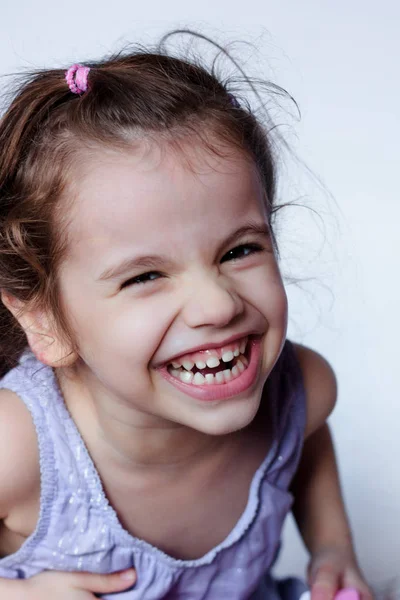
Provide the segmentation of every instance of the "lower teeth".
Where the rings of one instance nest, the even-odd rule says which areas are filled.
[[[227,369],[216,372],[215,374],[209,373],[205,375],[199,372],[194,373],[183,369],[177,369],[173,368],[169,370],[171,375],[185,383],[196,385],[218,385],[226,383],[236,378],[241,375],[248,365],[248,360],[243,354],[237,360],[235,365],[231,369]]]

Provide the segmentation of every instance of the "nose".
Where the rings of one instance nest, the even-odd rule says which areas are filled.
[[[227,279],[219,275],[200,276],[188,282],[188,293],[186,302],[183,309],[183,318],[188,327],[195,328],[206,326],[212,326],[220,328],[228,325],[244,312],[244,303],[241,297]]]

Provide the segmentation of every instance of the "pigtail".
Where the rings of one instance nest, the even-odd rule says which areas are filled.
[[[15,177],[18,170],[22,166],[30,145],[34,140],[43,123],[55,107],[67,99],[70,94],[65,82],[63,71],[45,71],[38,74],[29,76],[28,80],[20,86],[20,91],[16,96],[8,110],[3,117],[0,123],[0,196],[1,200],[0,209],[2,214],[3,202],[3,195]]]
[[[35,146],[54,110],[72,96],[65,82],[63,71],[46,71],[28,76],[24,81],[10,106],[0,121],[0,290],[9,293],[25,303],[31,301],[43,286],[45,271],[43,264],[43,238],[47,233],[48,225],[44,211],[37,210],[29,183],[29,172]],[[1,301],[0,304],[0,377],[17,363],[20,355],[26,346],[26,336],[16,320]]]

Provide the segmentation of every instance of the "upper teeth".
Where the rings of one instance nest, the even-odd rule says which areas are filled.
[[[206,363],[209,368],[214,368],[219,366],[220,362],[220,360],[216,357],[211,357],[207,359]]]
[[[233,360],[234,355],[232,351],[227,351],[229,352],[225,352],[222,356],[222,361],[225,362],[231,362],[229,361]]]
[[[190,361],[186,360],[184,362],[183,360],[182,366],[188,371],[189,371],[194,367],[194,363]]]
[[[236,357],[238,357],[245,352],[247,342],[247,338],[240,342],[236,342],[236,344],[232,345],[232,349],[223,351],[219,350],[210,350],[205,353],[194,353],[183,360],[176,359],[172,364],[173,369],[179,369],[182,367],[187,371],[191,371],[195,365],[200,370],[207,368],[205,367],[214,368],[219,366],[221,362],[226,363],[231,362]],[[213,355],[207,357],[211,352]]]

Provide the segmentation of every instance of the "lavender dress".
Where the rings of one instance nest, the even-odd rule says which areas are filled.
[[[36,530],[16,553],[0,560],[0,578],[28,578],[45,570],[84,571],[107,573],[135,566],[138,581],[131,590],[102,597],[107,599],[134,600],[182,599],[187,600],[297,600],[306,587],[298,580],[275,581],[270,572],[279,550],[281,529],[284,519],[292,504],[292,495],[287,491],[301,454],[305,421],[305,400],[301,374],[291,343],[286,341],[284,349],[267,382],[268,394],[275,433],[272,447],[253,477],[245,510],[227,538],[201,558],[194,560],[180,560],[173,558],[142,540],[132,536],[122,527],[115,512],[105,496],[98,474],[64,402],[51,368],[44,366],[28,351],[23,354],[19,365],[0,380],[0,388],[7,388],[18,394],[30,411],[37,431],[41,472],[41,508]]]

